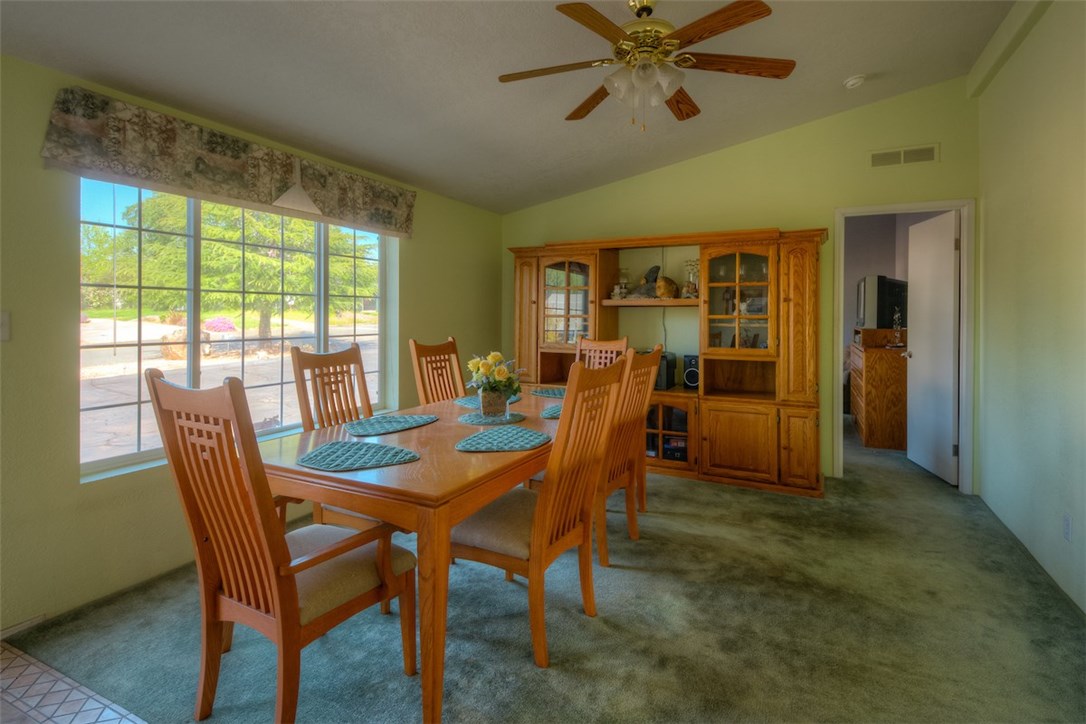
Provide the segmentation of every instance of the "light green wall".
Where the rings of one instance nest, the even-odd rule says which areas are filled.
[[[830,236],[821,253],[820,382],[822,391],[832,390],[833,273],[836,253],[833,230],[835,208],[972,198],[977,195],[977,103],[966,98],[964,77],[859,108],[602,187],[503,216],[503,240],[507,247],[539,245],[550,241],[771,227],[784,229],[827,228]],[[942,156],[938,163],[871,169],[868,163],[869,151],[939,142]],[[633,310],[637,320],[624,309],[620,328],[641,346],[662,340],[661,314],[655,310]],[[831,470],[832,416],[837,394],[822,394],[821,458],[824,472]],[[688,344],[692,333],[672,331],[683,323],[696,324],[696,315],[681,315],[689,309],[668,310],[668,343]],[[512,307],[512,255],[507,253],[504,268],[506,307]],[[503,315],[505,348],[512,347],[512,315]],[[678,354],[693,350],[675,347]],[[711,118],[688,121],[710,123]]]
[[[401,351],[410,336],[433,341],[454,333],[465,352],[512,348],[512,266],[506,247],[575,239],[765,227],[831,229],[822,257],[821,388],[831,389],[833,214],[836,208],[980,197],[978,352],[977,477],[980,494],[1080,606],[1086,608],[1086,500],[1084,351],[1086,224],[1083,215],[1083,8],[1083,3],[1056,3],[976,102],[966,99],[965,79],[950,81],[499,218],[494,215],[420,190],[416,207],[415,238],[397,244],[400,312],[394,331]],[[78,332],[77,179],[65,172],[44,170],[38,153],[55,90],[79,80],[4,57],[0,62],[0,307],[11,312],[13,340],[0,344],[0,626],[9,627],[38,615],[53,615],[145,579],[191,559],[190,547],[171,482],[162,467],[84,486],[78,483]],[[661,339],[656,330],[666,320],[669,345],[691,339],[679,311],[624,310],[623,329],[639,347]],[[870,150],[940,142],[940,163],[872,170],[865,164]],[[401,406],[416,400],[408,358],[400,354],[398,391]],[[1063,514],[1072,515],[1073,541],[1062,541]],[[503,299],[501,329],[485,313]],[[822,457],[828,467],[830,425],[823,425]],[[833,395],[823,394],[823,419],[830,419]]]
[[[980,262],[981,304],[979,351],[978,469],[984,500],[1081,608],[1086,609],[1086,361],[1086,194],[1086,51],[1086,3],[1058,2],[1051,5],[980,96],[980,166],[982,238]],[[1072,540],[1063,538],[1063,516],[1071,516]]]
[[[0,308],[11,313],[12,340],[0,343],[0,570],[0,626],[7,628],[41,615],[51,616],[134,584],[191,560],[191,548],[172,482],[164,466],[80,485],[78,456],[79,334],[78,177],[62,171],[45,169],[39,155],[51,106],[57,89],[77,83],[271,145],[284,146],[4,56],[0,60]],[[398,394],[401,405],[415,404],[416,396],[406,345],[409,336],[436,342],[453,333],[466,350],[489,350],[500,345],[500,327],[494,315],[482,314],[500,299],[502,258],[499,216],[419,190],[415,211],[415,238],[398,242],[399,316],[392,321],[400,352]]]

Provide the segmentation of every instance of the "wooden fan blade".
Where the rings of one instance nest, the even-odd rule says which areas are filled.
[[[671,110],[673,114],[678,121],[683,121],[693,117],[700,113],[700,109],[689,95],[681,86],[666,102],[667,107]]]
[[[608,58],[549,67],[514,73],[506,74],[499,76],[499,82],[507,82],[548,75],[581,69],[612,64],[615,60]]]
[[[567,116],[565,120],[580,120],[584,118],[602,102],[609,94],[605,87],[601,86]]]
[[[680,49],[765,17],[771,14],[771,8],[760,0],[737,0],[712,13],[676,30],[664,37],[668,40],[678,40]]]
[[[620,27],[586,3],[568,3],[555,6],[558,11],[614,44],[624,41],[632,42],[632,38]]]
[[[689,69],[723,72],[769,78],[783,79],[789,77],[796,65],[796,61],[788,59],[768,58],[763,57],[696,53],[685,53],[696,61]]]

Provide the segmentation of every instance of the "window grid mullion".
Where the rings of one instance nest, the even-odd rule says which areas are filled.
[[[112,302],[112,339],[108,342],[80,342],[80,350],[133,350],[135,358],[135,394],[132,402],[102,402],[80,409],[87,412],[135,407],[134,452],[90,461],[86,465],[99,471],[109,470],[110,460],[122,465],[148,453],[150,443],[144,439],[148,397],[143,384],[142,370],[153,361],[149,359],[157,339],[144,322],[150,301],[162,297],[157,292],[181,292],[173,286],[144,286],[144,276],[164,263],[151,235],[184,237],[186,282],[184,288],[186,351],[185,383],[194,388],[201,388],[203,369],[202,334],[203,202],[194,198],[185,198],[185,233],[170,231],[153,231],[144,227],[159,207],[147,205],[157,194],[140,187],[125,187],[114,184],[106,202],[112,205],[111,224],[81,218],[81,224],[101,226],[110,229],[110,264],[111,284],[96,282],[80,285],[85,289],[109,289]],[[276,296],[280,305],[280,329],[267,340],[278,344],[278,381],[262,381],[246,389],[278,389],[280,427],[286,427],[287,404],[285,379],[291,376],[289,362],[283,354],[289,340],[305,341],[310,333],[300,327],[288,334],[286,327],[288,274],[286,236],[292,222],[290,217],[278,215],[278,245],[250,244],[249,235],[260,227],[244,207],[233,207],[240,210],[240,312],[241,316],[240,351],[237,367],[243,380],[251,370],[261,379],[261,369],[274,374],[261,355],[259,369],[250,370],[245,351],[254,333],[247,323],[256,292],[249,288],[253,269],[247,252],[257,247],[275,249],[278,253],[278,274],[280,287]],[[387,329],[380,296],[386,285],[386,270],[382,237],[376,237],[375,254],[358,255],[362,232],[345,227],[351,243],[351,287],[344,299],[351,308],[351,337],[357,339],[362,333],[360,315],[362,307],[375,309],[379,319],[376,335],[366,332],[365,337],[376,337],[377,359],[382,361],[388,350],[383,335]],[[330,224],[313,222],[313,333],[318,351],[329,352],[332,338],[331,289],[332,232]],[[135,284],[119,285],[119,276],[125,272],[120,259],[118,207],[122,190],[135,192],[135,204],[125,205],[125,214],[135,214],[134,226],[123,228],[135,234]],[[375,291],[369,290],[364,300],[359,295],[359,276],[373,260],[377,262]],[[377,406],[382,404],[387,364],[376,364]],[[177,309],[175,298],[165,304],[169,311]],[[122,333],[131,341],[118,341]],[[123,291],[136,298],[125,300]],[[90,370],[100,363],[92,360]],[[262,339],[257,328],[256,339]],[[265,415],[275,409],[269,406]]]
[[[317,224],[316,234],[315,285],[316,296],[315,303],[316,348],[325,352],[329,351],[329,331],[330,317],[329,310],[331,299],[329,283],[330,243],[330,228],[328,224],[322,222]]]
[[[135,449],[137,453],[142,451],[142,440],[143,386],[141,382],[141,373],[144,368],[144,352],[143,325],[138,320],[143,320],[143,261],[144,243],[143,210],[144,198],[142,188],[137,193],[137,258],[136,281],[137,285],[136,298],[137,318],[136,335],[136,348],[137,352],[136,365],[136,378],[134,382],[136,386],[136,416]],[[116,296],[114,302],[114,326],[116,330]],[[117,340],[115,331],[113,340]]]
[[[201,266],[200,262],[202,225],[201,221],[202,209],[200,200],[189,198],[187,204],[187,226],[190,233],[188,240],[187,267],[188,288],[186,293],[188,346],[188,386],[199,389],[201,383],[201,351],[202,343],[200,321],[202,315],[200,301]]]

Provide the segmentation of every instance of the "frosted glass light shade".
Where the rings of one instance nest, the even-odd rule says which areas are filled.
[[[664,63],[659,66],[658,71],[659,85],[664,95],[665,99],[670,98],[681,86],[685,76],[683,72],[670,64]]]
[[[628,101],[633,84],[631,68],[622,65],[619,69],[605,77],[603,84],[610,95],[621,101]]]
[[[657,84],[659,80],[660,73],[658,67],[648,58],[642,58],[637,62],[632,71],[632,80],[635,87],[643,91]]]

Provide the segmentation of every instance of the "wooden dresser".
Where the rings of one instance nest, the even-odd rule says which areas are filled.
[[[905,346],[889,346],[894,342],[893,329],[862,329],[856,328],[850,354],[850,404],[855,426],[865,447],[887,448],[905,450],[907,441],[907,361],[903,355]],[[900,330],[902,345],[907,344],[907,330]]]

